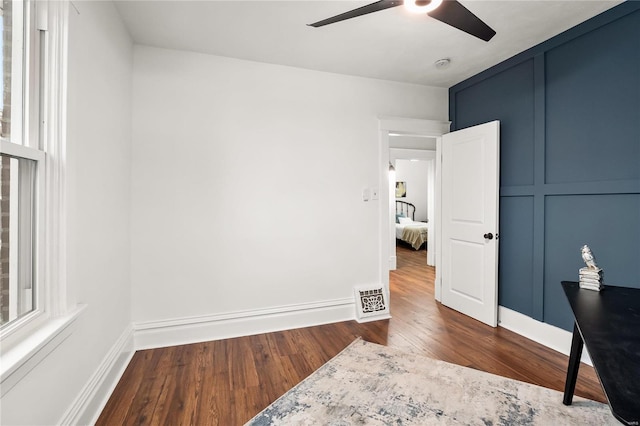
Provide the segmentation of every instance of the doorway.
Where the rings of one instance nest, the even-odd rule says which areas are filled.
[[[391,188],[389,180],[390,150],[390,138],[401,135],[434,139],[436,144],[434,163],[434,206],[440,205],[440,195],[439,191],[440,179],[440,163],[439,156],[442,135],[449,132],[450,122],[429,120],[400,118],[385,118],[379,120],[379,130],[380,187],[379,242],[379,253],[380,281],[386,287],[387,295],[389,290],[389,272],[397,259],[392,258],[391,248],[395,246],[395,222],[390,219],[395,217],[395,187]],[[433,230],[430,238],[434,252],[436,271],[436,277],[435,296],[436,300],[440,300],[440,290],[438,274],[440,245],[439,235],[440,231],[439,216],[438,210],[434,208],[433,217]]]
[[[499,146],[499,122],[495,121],[449,133],[450,123],[415,119],[381,119],[379,145],[381,188],[380,219],[380,279],[389,295],[389,273],[392,260],[390,256],[391,243],[395,238],[395,222],[389,219],[395,215],[395,187],[392,194],[389,176],[389,140],[392,135],[430,136],[436,139],[436,155],[435,214],[435,299],[443,303],[443,258],[447,259],[446,276],[447,300],[444,304],[495,327],[497,320],[497,239],[498,226]],[[451,236],[457,225],[471,222],[480,224],[483,228],[488,228],[488,232],[477,232],[467,241],[483,247],[483,257],[469,251],[462,236]],[[450,295],[462,295],[455,300],[471,299],[475,296],[477,312],[465,305],[458,308],[454,304]],[[443,176],[447,178],[447,182],[454,182],[460,190],[447,190],[447,203],[442,203]],[[468,270],[478,269],[478,257],[483,258],[481,280],[468,274]],[[447,253],[443,253],[444,237],[442,231],[446,220]],[[442,172],[443,154],[448,155],[446,175]],[[479,200],[480,204],[469,207],[469,200]],[[482,181],[482,191],[471,191]],[[463,271],[467,275],[459,273],[452,279],[453,271]],[[443,150],[443,139],[448,140],[447,149]],[[468,212],[472,214],[473,220],[465,219]],[[455,242],[457,253],[450,252]],[[486,222],[477,220],[476,216],[486,218]],[[453,168],[454,163],[468,166]],[[475,265],[467,260],[477,260]],[[476,243],[479,234],[482,241]],[[478,213],[477,205],[482,207]],[[452,267],[455,262],[458,268]]]
[[[436,251],[435,240],[435,212],[437,207],[435,203],[436,139],[432,137],[420,136],[389,135],[390,147],[389,154],[391,163],[395,168],[395,180],[402,182],[409,188],[404,196],[399,198],[397,193],[391,200],[392,204],[397,200],[408,202],[415,206],[415,221],[426,223],[427,231],[427,246],[426,263],[430,266],[435,266],[435,255]],[[390,269],[394,270],[397,266],[396,246],[394,241],[390,249]],[[391,216],[390,221],[394,222],[395,216]],[[395,182],[390,182],[392,188]],[[405,148],[408,144],[411,148]],[[393,234],[398,237],[397,233]]]

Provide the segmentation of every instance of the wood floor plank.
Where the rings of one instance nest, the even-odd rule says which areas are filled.
[[[492,328],[437,303],[434,298],[435,269],[426,265],[426,252],[398,246],[398,269],[390,274],[391,306],[392,319],[360,324],[353,321],[217,341],[140,351],[135,354],[98,420],[97,425],[159,425],[241,425],[341,351],[359,335],[365,340],[558,390],[563,390],[568,357],[551,350],[503,328]],[[604,402],[605,398],[593,369],[583,364],[580,369],[576,390],[577,395]]]
[[[121,404],[107,404],[100,416],[111,419],[115,424],[125,424],[125,419],[128,418],[133,406],[133,402],[137,395],[142,382],[145,369],[150,364],[148,358],[153,355],[149,353],[138,357],[134,357],[131,361],[126,371],[122,376],[121,381],[126,381],[131,386],[118,386],[111,395],[111,399],[117,400]]]

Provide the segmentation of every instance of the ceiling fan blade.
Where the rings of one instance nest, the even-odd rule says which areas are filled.
[[[403,5],[403,0],[381,0],[350,11],[332,17],[307,25],[314,27],[319,27],[330,24],[360,16],[398,6]]]
[[[427,14],[435,19],[452,26],[487,42],[497,33],[485,23],[456,0],[444,0],[442,4],[436,9]]]

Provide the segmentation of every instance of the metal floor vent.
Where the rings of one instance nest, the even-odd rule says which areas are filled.
[[[356,318],[358,322],[362,322],[390,318],[389,312],[388,295],[383,286],[378,285],[376,286],[359,286],[354,289],[356,301]]]

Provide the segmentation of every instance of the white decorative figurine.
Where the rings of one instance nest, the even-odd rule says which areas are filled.
[[[595,258],[590,249],[586,244],[581,249],[582,258],[587,266],[579,270],[579,280],[580,288],[599,291],[603,288],[602,281],[603,271],[596,265]]]
[[[581,249],[582,255],[582,257],[586,264],[588,268],[592,269],[596,269],[598,268],[596,264],[595,259],[590,249],[587,245],[583,245]]]

